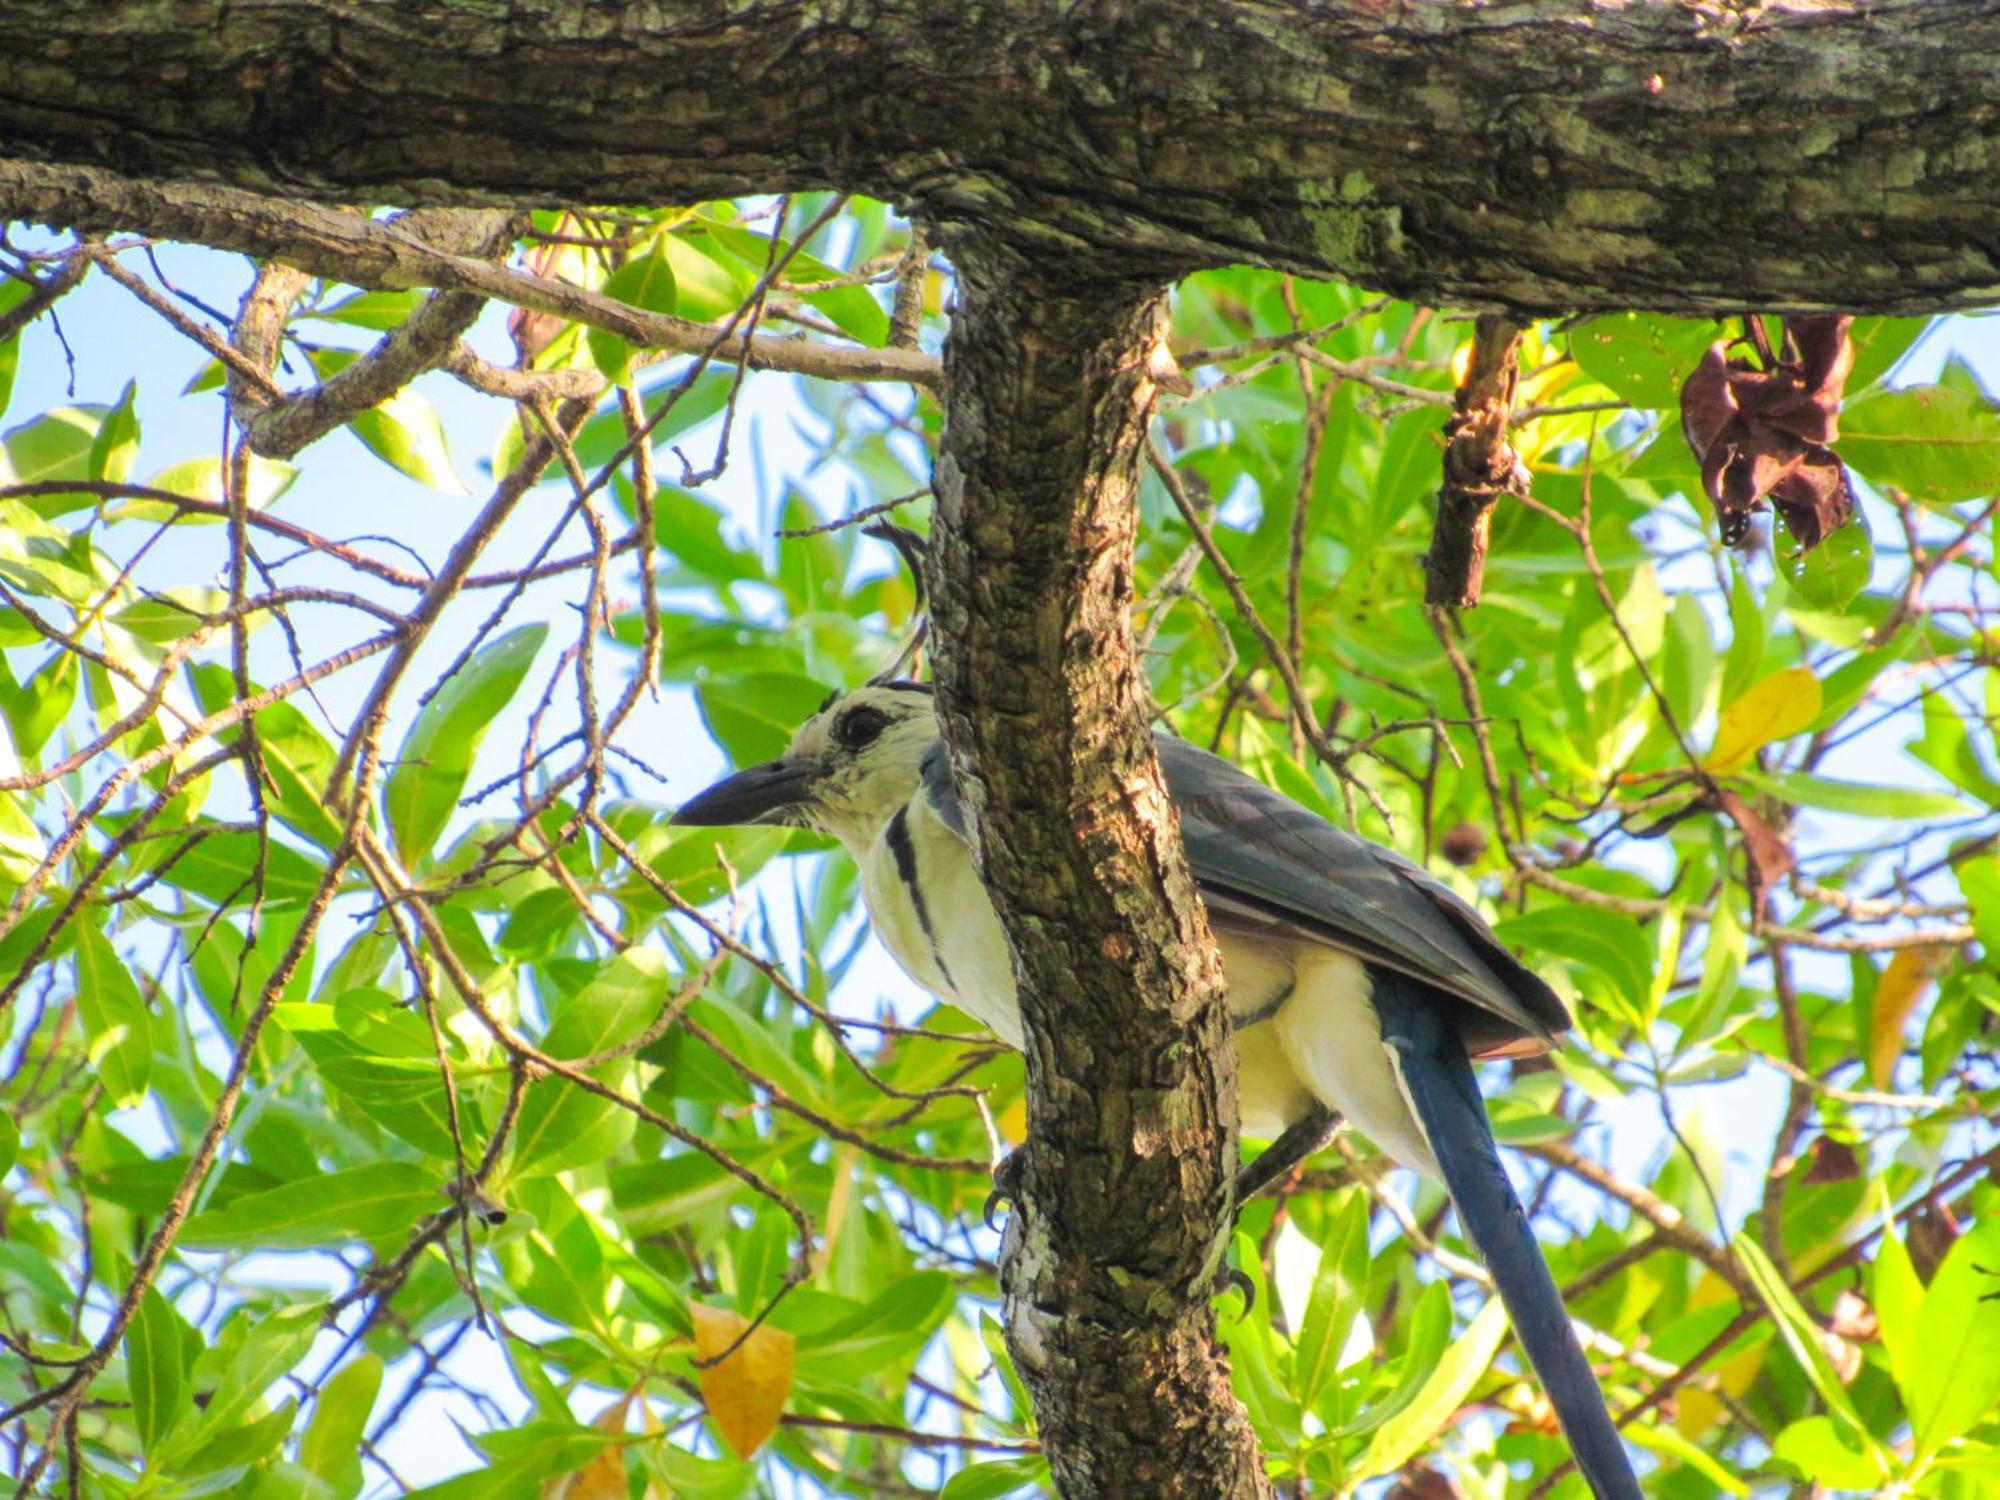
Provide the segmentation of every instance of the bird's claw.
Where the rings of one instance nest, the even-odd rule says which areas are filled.
[[[982,1211],[982,1217],[987,1227],[996,1233],[1000,1233],[1000,1226],[996,1221],[996,1214],[1001,1203],[1018,1203],[1024,1162],[1022,1152],[1018,1149],[1007,1153],[993,1168],[994,1187],[985,1200]]]
[[[1241,1292],[1244,1302],[1243,1315],[1247,1317],[1254,1308],[1256,1300],[1255,1284],[1245,1271],[1236,1266],[1228,1266],[1223,1269],[1217,1294],[1233,1289]]]

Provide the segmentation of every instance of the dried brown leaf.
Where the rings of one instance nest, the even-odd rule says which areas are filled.
[[[1853,500],[1845,469],[1829,445],[1837,439],[1840,407],[1854,355],[1846,315],[1811,315],[1788,319],[1782,352],[1769,369],[1742,358],[1730,359],[1728,341],[1714,342],[1682,388],[1683,432],[1701,468],[1704,488],[1716,509],[1724,542],[1734,546],[1746,536],[1750,516],[1769,498],[1802,549],[1809,552],[1853,514]]]

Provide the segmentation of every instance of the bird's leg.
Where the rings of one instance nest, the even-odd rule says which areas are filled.
[[[1316,1104],[1307,1115],[1286,1128],[1258,1159],[1239,1172],[1235,1183],[1236,1202],[1239,1210],[1244,1203],[1285,1177],[1292,1169],[1328,1144],[1339,1129],[1339,1116]],[[1248,1316],[1255,1303],[1255,1285],[1241,1268],[1225,1265],[1215,1291],[1237,1289],[1244,1297],[1244,1316]]]
[[[1236,1184],[1236,1201],[1240,1206],[1284,1177],[1295,1167],[1331,1142],[1339,1127],[1339,1117],[1322,1106],[1314,1105],[1308,1114],[1287,1127],[1262,1155],[1238,1173]]]

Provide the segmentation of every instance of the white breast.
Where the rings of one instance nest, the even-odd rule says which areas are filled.
[[[1009,1046],[1020,1048],[1023,1039],[1010,950],[966,845],[931,813],[927,802],[919,796],[901,815],[901,836],[893,820],[873,842],[861,861],[862,893],[878,937],[905,972],[924,989],[967,1012],[996,1033]],[[921,908],[912,890],[921,894]]]
[[[1240,1120],[1244,1134],[1269,1139],[1303,1116],[1315,1100],[1336,1111],[1398,1161],[1435,1176],[1436,1167],[1383,1048],[1365,967],[1349,954],[1297,939],[1230,934],[1221,943],[1231,1011],[1247,1023],[1237,1033]],[[1023,1036],[1010,950],[966,845],[934,815],[921,795],[880,833],[861,858],[862,893],[877,935],[905,972],[922,988],[972,1015],[1011,1047],[1020,1048]]]

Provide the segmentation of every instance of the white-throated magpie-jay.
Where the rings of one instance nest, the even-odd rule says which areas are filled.
[[[1444,1181],[1560,1419],[1581,1470],[1601,1500],[1636,1500],[1641,1491],[1495,1146],[1469,1059],[1546,1050],[1570,1022],[1561,1000],[1499,943],[1473,908],[1397,853],[1340,830],[1217,757],[1162,734],[1156,744],[1192,869],[1220,948],[1238,1052],[1241,1130],[1275,1142],[1240,1178],[1239,1195],[1252,1194],[1326,1141],[1337,1112],[1400,1163]],[[882,943],[920,986],[966,1011],[1018,1048],[1023,1034],[1010,950],[976,867],[927,685],[877,682],[832,700],[798,730],[784,758],[738,772],[697,795],[674,819],[695,826],[760,823],[810,827],[836,838],[861,866],[863,898]]]

